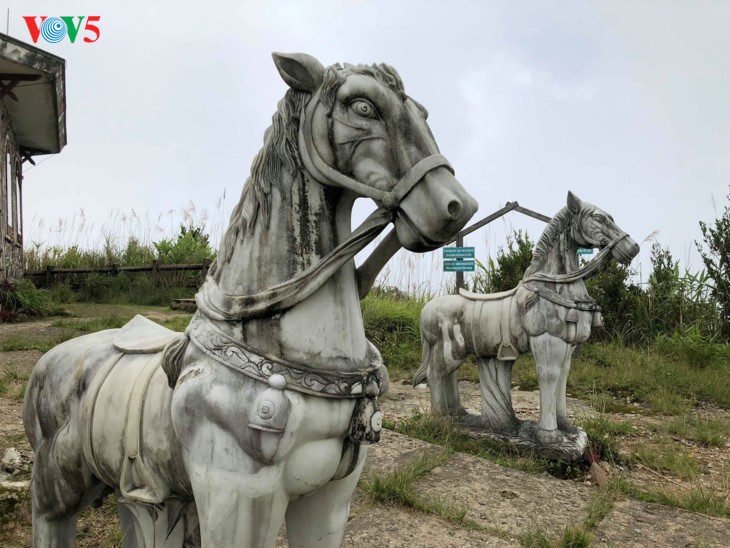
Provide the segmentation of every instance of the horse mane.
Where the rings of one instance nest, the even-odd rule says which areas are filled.
[[[304,170],[299,158],[298,138],[300,118],[310,98],[310,93],[288,89],[272,118],[272,125],[265,131],[263,147],[254,158],[249,177],[244,185],[240,199],[232,212],[230,222],[220,246],[218,258],[211,267],[214,273],[219,262],[229,263],[239,237],[252,230],[259,220],[268,224],[271,210],[271,188],[277,188],[281,193],[286,190],[282,186],[283,181],[300,179]],[[404,101],[406,96],[402,80],[395,69],[386,64],[368,65],[347,65],[343,68],[339,63],[326,68],[319,98],[327,107],[329,117],[334,106],[337,91],[349,74],[360,74],[372,77],[395,92]]]
[[[566,206],[561,209],[550,221],[544,230],[533,251],[533,257],[530,265],[524,274],[523,279],[534,273],[542,270],[547,259],[549,250],[553,247],[557,239],[562,235],[570,228],[574,216]]]

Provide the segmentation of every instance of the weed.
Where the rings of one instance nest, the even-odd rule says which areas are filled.
[[[599,415],[595,417],[585,418],[578,421],[580,426],[584,429],[591,443],[603,460],[611,462],[619,462],[619,452],[617,442],[619,437],[628,435],[634,432],[634,427],[628,423],[613,421],[604,415]]]
[[[586,472],[581,465],[533,457],[528,454],[523,454],[519,450],[487,437],[477,438],[471,436],[462,429],[455,420],[447,417],[436,417],[425,414],[416,413],[408,419],[397,423],[385,422],[386,427],[409,436],[423,440],[443,447],[450,452],[462,452],[487,459],[498,464],[533,473],[546,472],[556,477],[563,478],[573,478],[580,477]]]
[[[114,329],[119,328],[126,324],[130,318],[125,316],[108,316],[106,317],[100,317],[81,320],[56,320],[51,325],[55,327],[71,329],[87,333],[92,333],[108,329]]]
[[[657,447],[652,445],[640,445],[634,448],[632,452],[632,459],[650,469],[666,472],[677,477],[685,479],[690,479],[705,471],[693,456],[681,450],[674,444],[666,441]]]
[[[409,377],[420,364],[421,352],[419,324],[419,315],[424,302],[413,299],[395,300],[376,292],[367,296],[361,303],[363,318],[367,337],[379,348],[392,379],[397,380]]]
[[[719,495],[699,485],[686,490],[669,490],[661,488],[645,490],[640,488],[633,483],[624,479],[615,479],[614,483],[617,489],[624,494],[642,501],[662,504],[673,507],[717,517],[730,518],[730,502],[727,495]]]
[[[552,548],[553,544],[546,532],[542,528],[537,528],[532,531],[519,535],[518,540],[520,544],[523,548]]]
[[[662,430],[671,435],[678,436],[688,440],[694,441],[705,447],[714,447],[723,448],[730,437],[730,422],[720,419],[704,419],[698,416],[682,416],[671,420],[663,426]]]
[[[161,322],[164,326],[174,331],[183,332],[186,330],[191,320],[191,316],[187,315],[180,315],[168,320]]]
[[[591,542],[589,533],[583,528],[579,526],[568,526],[564,531],[561,539],[558,545],[562,548],[586,548],[590,546]]]

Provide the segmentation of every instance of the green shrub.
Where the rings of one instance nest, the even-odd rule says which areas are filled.
[[[16,321],[21,315],[28,316],[44,316],[63,313],[63,308],[53,302],[48,292],[37,288],[28,280],[21,280],[13,282],[4,279],[0,284],[0,320],[5,321]]]
[[[361,306],[366,336],[380,350],[385,364],[394,380],[410,376],[416,370],[420,363],[421,351],[419,321],[420,314],[423,304],[421,300],[409,299],[391,298],[386,290],[378,289],[372,292],[361,302]]]

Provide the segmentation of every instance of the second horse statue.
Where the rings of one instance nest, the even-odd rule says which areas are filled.
[[[431,410],[433,414],[458,416],[485,428],[506,441],[530,449],[543,456],[571,461],[579,459],[588,442],[584,431],[571,425],[566,410],[566,383],[575,346],[588,340],[593,325],[602,325],[600,308],[587,292],[584,280],[600,271],[612,257],[626,265],[638,254],[639,246],[614,221],[610,215],[569,192],[566,206],[552,218],[535,247],[531,264],[520,283],[514,289],[494,294],[475,294],[462,290],[459,295],[442,296],[427,303],[421,314],[422,363],[413,380],[414,386],[427,379],[431,393]],[[537,424],[518,420],[512,407],[511,394],[512,367],[519,354],[532,351],[536,363],[540,397],[540,418]],[[460,404],[456,372],[470,354],[476,357],[479,370],[481,397],[481,417],[475,421]],[[579,267],[577,251],[579,247],[600,248],[598,255],[583,267]]]

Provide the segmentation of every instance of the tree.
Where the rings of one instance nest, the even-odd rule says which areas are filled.
[[[708,277],[712,280],[712,294],[719,308],[721,323],[720,329],[722,337],[726,340],[730,339],[730,208],[726,205],[720,218],[715,219],[714,224],[710,225],[703,221],[699,222],[705,247],[698,242],[695,243],[699,251],[706,269]]]
[[[511,236],[507,236],[507,248],[500,247],[497,254],[496,263],[490,258],[487,265],[479,264],[481,272],[474,277],[473,282],[474,289],[480,292],[489,293],[504,291],[514,288],[521,280],[526,270],[532,262],[534,243],[530,240],[528,234],[516,229]]]
[[[180,233],[175,241],[166,238],[158,242],[153,242],[157,251],[159,259],[162,263],[172,264],[193,263],[200,263],[206,258],[211,258],[215,256],[215,251],[211,248],[208,235],[204,233],[203,228],[194,225],[186,226],[181,224],[180,229]]]

